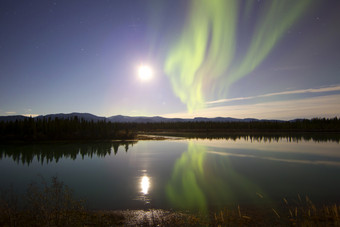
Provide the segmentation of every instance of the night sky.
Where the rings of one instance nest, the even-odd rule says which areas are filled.
[[[105,0],[38,0],[34,1],[0,0],[0,115],[42,115],[56,113],[86,112],[101,116],[125,115],[134,116],[196,117],[218,117],[285,119],[340,116],[340,1],[336,0],[199,0]],[[143,80],[139,75],[141,65],[151,68],[151,78]]]

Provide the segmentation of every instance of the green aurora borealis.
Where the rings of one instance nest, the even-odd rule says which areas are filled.
[[[206,0],[191,0],[189,6],[189,10],[188,15],[181,33],[177,41],[174,45],[170,47],[164,66],[164,70],[170,79],[173,91],[178,98],[186,105],[189,112],[205,107],[205,102],[210,98],[217,95],[220,98],[225,98],[228,92],[228,89],[231,84],[250,73],[261,64],[275,47],[288,29],[308,10],[312,8],[312,1],[307,0],[293,1],[280,1],[278,0],[266,2],[266,6],[254,22],[254,29],[249,35],[251,36],[250,41],[247,45],[247,50],[239,60],[235,58],[235,50],[238,40],[238,26],[242,26],[242,20],[254,20],[249,15],[251,11],[255,10],[254,1],[246,1],[244,6],[240,7],[241,1],[233,0],[226,1],[222,0],[204,1]]]
[[[0,116],[15,115],[36,116],[57,113],[82,112],[108,117],[117,115],[132,116],[158,116],[171,118],[220,117],[292,120],[290,119],[321,117],[332,118],[340,115],[340,70],[339,66],[340,52],[340,1],[336,0],[137,0],[76,0],[72,1],[54,0],[49,1],[43,0],[27,1],[12,0],[0,2],[0,26],[2,33],[0,37]],[[148,66],[153,75],[152,79],[143,82],[138,75],[139,65]]]

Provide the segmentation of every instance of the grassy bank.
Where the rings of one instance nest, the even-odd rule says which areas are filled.
[[[71,188],[70,189],[56,178],[52,178],[50,184],[43,179],[40,184],[33,183],[29,185],[27,192],[24,196],[18,196],[11,190],[3,191],[1,195],[0,210],[0,225],[3,226],[340,226],[340,207],[338,204],[316,205],[307,197],[303,198],[299,196],[294,200],[288,201],[285,199],[278,201],[276,207],[250,207],[238,206],[215,210],[212,210],[208,213],[196,213],[180,211],[173,211],[157,209],[143,210],[95,211],[86,209],[85,201],[74,199]]]
[[[282,211],[274,209],[252,209],[240,207],[236,207],[233,209],[223,209],[206,214],[192,213],[157,209],[143,210],[99,211],[91,211],[83,209],[72,210],[61,212],[45,212],[31,216],[33,211],[21,210],[17,211],[1,208],[0,226],[340,226],[340,217],[339,219],[340,208],[338,205],[318,206],[295,206]]]

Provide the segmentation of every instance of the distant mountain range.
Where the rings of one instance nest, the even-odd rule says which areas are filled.
[[[37,119],[48,118],[54,119],[57,118],[61,119],[77,117],[80,119],[83,119],[87,121],[102,121],[104,120],[112,122],[126,123],[130,122],[131,123],[147,123],[170,122],[203,122],[201,121],[210,122],[240,122],[263,121],[275,121],[273,120],[261,120],[252,118],[240,119],[227,117],[223,117],[209,118],[199,117],[191,119],[177,118],[166,118],[157,116],[151,117],[134,117],[119,115],[108,117],[100,117],[92,114],[86,113],[78,113],[70,113],[66,114],[62,113],[57,114],[41,115],[33,118]],[[0,122],[5,121],[10,121],[23,120],[30,117],[19,115],[14,115],[10,116],[0,116]]]

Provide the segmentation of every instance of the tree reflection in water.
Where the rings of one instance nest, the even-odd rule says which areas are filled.
[[[109,142],[87,143],[68,143],[62,144],[58,143],[52,144],[33,144],[19,145],[15,144],[11,145],[0,145],[0,160],[4,158],[12,158],[16,163],[26,165],[30,165],[35,158],[42,164],[40,165],[51,163],[49,162],[54,162],[58,163],[60,159],[66,158],[74,160],[80,156],[83,160],[86,156],[91,158],[94,156],[100,157],[104,157],[113,153],[116,155],[118,151],[120,146],[123,146],[126,153],[131,145],[138,143],[137,142],[130,142]]]

